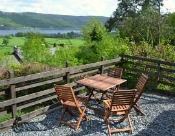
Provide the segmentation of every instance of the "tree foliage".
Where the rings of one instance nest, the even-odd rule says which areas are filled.
[[[72,65],[70,66],[75,66],[81,64],[81,63],[76,56],[76,55],[79,51],[79,48],[75,46],[76,47],[64,46],[66,47],[62,47],[58,48],[54,54],[49,56],[47,59],[48,60],[44,63],[50,66],[61,67],[65,67],[66,62],[68,62]]]
[[[117,27],[118,30],[119,28],[123,26],[123,22],[125,19],[126,18],[130,17],[134,18],[135,17],[142,12],[143,12],[149,8],[151,7],[160,12],[160,7],[163,6],[163,0],[118,0],[119,3],[117,8],[116,9],[113,13],[113,17],[112,15],[109,20],[105,24],[107,28],[111,31],[113,27]]]
[[[158,45],[155,47],[154,47],[146,42],[144,41],[142,41],[141,44],[137,45],[133,42],[130,42],[129,47],[131,51],[131,55],[137,56],[141,56],[151,58],[160,59],[166,61],[175,62],[175,53],[174,55],[175,50],[175,46],[173,46],[169,44],[162,44]]]
[[[114,58],[121,54],[127,53],[128,52],[128,48],[125,40],[124,40],[119,37],[118,37],[117,33],[113,34],[107,31],[104,25],[98,20],[93,19],[88,22],[87,26],[82,29],[84,39],[87,46],[85,49],[83,46],[79,55],[81,58],[80,59],[84,62],[82,63],[87,63],[100,61],[100,60],[102,56],[106,58],[107,59]]]
[[[25,44],[22,49],[23,49],[23,53],[24,57],[25,60],[31,62],[37,62],[41,63],[45,61],[46,61],[47,58],[49,54],[47,47],[46,49],[47,45],[47,44],[42,36],[39,34],[30,33],[28,36],[28,38]]]
[[[170,44],[175,46],[175,12],[173,13],[169,13],[168,15],[168,19],[170,23],[171,28],[173,29],[171,29],[172,31],[172,32],[170,40]]]
[[[105,27],[104,26],[104,25],[100,20],[96,19],[90,19],[85,27],[84,26],[82,30],[83,38],[83,39],[87,42],[85,43],[92,44],[97,41],[101,41],[104,37],[104,35],[107,31]]]
[[[6,47],[8,45],[9,41],[9,39],[7,38],[3,38],[3,40],[2,45],[3,43]]]
[[[137,42],[138,41],[146,40],[150,43],[155,44],[161,43],[162,37],[166,36],[170,36],[163,32],[166,32],[169,30],[168,25],[169,25],[166,16],[162,16],[160,12],[160,9],[163,4],[163,0],[119,0],[118,8],[114,12],[112,17],[107,21],[105,25],[110,32],[113,28],[114,28],[118,29],[122,37],[128,37]]]
[[[173,29],[175,33],[175,12],[173,13],[168,14],[168,16],[170,23],[173,28]]]

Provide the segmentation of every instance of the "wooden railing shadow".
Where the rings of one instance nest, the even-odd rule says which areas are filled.
[[[147,92],[143,93],[143,94],[140,99],[140,103],[143,104],[154,104],[152,103],[157,104],[171,104],[175,103],[175,98],[174,100],[175,97],[174,96],[170,97],[172,96],[168,96],[168,98],[166,96],[164,95],[158,94],[154,92],[150,93],[152,92]],[[168,99],[168,101],[166,100]]]
[[[157,116],[147,127],[147,128],[142,130],[135,135],[136,136],[151,136],[149,135],[156,136],[173,136],[175,133],[175,110],[167,110],[169,111],[164,111]]]
[[[41,116],[39,117],[41,118],[34,119],[30,121],[25,121],[17,123],[13,125],[12,130],[16,133],[28,132],[33,131],[47,131],[53,129],[54,126],[58,126],[58,123],[59,117],[61,114],[61,107],[59,104],[56,106],[59,106],[52,111],[53,112],[48,112],[47,114],[47,112]],[[52,110],[53,108],[51,105],[49,109],[48,107],[48,111]]]
[[[70,131],[72,135],[107,135],[107,127],[104,121],[103,116],[102,114],[90,107],[86,112],[90,119],[89,121],[83,121],[78,131],[74,131],[74,128],[70,129],[69,126],[59,125],[58,122],[60,118],[62,110],[61,111],[62,107],[57,107],[59,108],[48,114],[44,115],[29,122],[24,122],[18,126],[13,128],[13,131],[17,134],[28,132],[33,132],[34,130],[36,134],[36,131],[44,133],[46,131],[51,131],[55,129],[59,130],[60,129],[64,129]],[[169,136],[173,136],[173,132],[175,131],[175,110],[168,110],[162,112],[151,121],[151,123],[147,122],[149,123],[146,129],[140,130],[135,130],[135,132],[139,132],[134,134],[137,136],[147,135],[149,136],[150,134],[156,136],[165,136],[163,135]],[[141,102],[143,101],[148,104],[155,104],[161,105],[162,103],[162,97],[160,96],[156,97],[156,95],[151,95],[147,94],[143,97],[145,99],[141,100]],[[172,100],[169,99],[163,100],[163,104],[168,106],[168,104],[175,103],[175,98],[174,100],[172,96]],[[155,114],[148,111],[147,112],[146,116],[149,118],[150,114]],[[89,105],[93,107],[97,102],[96,102]],[[97,107],[102,111],[103,111],[103,107]],[[131,113],[133,117],[135,114]],[[150,102],[151,98],[152,99],[151,103]],[[144,105],[142,108],[144,109]]]
[[[76,131],[68,126],[62,125],[64,124],[59,125],[58,121],[60,120],[62,110],[61,105],[58,109],[45,115],[43,115],[39,118],[41,119],[35,119],[29,122],[23,122],[17,126],[13,128],[13,132],[16,134],[27,133],[33,133],[35,130],[35,133],[40,132],[44,133],[46,131],[51,131],[56,128],[57,129],[64,129],[70,131],[71,131],[72,135],[89,135],[96,134],[101,135],[99,134],[107,135],[107,130],[106,125],[104,121],[102,116],[96,116],[97,113],[95,112],[89,113],[87,110],[87,114],[90,119],[89,121],[82,121],[82,122],[79,129]],[[67,118],[69,118],[68,116]],[[45,119],[42,119],[43,118]]]

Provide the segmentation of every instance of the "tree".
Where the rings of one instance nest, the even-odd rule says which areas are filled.
[[[114,28],[118,29],[120,33],[121,37],[129,37],[137,41],[143,40],[143,39],[153,43],[156,41],[156,44],[161,42],[161,38],[163,37],[162,30],[165,25],[166,25],[165,16],[163,18],[160,13],[160,9],[163,4],[162,5],[163,0],[119,0],[118,8],[114,12],[112,17],[107,21],[105,25],[108,30],[110,31]]]
[[[168,20],[170,23],[170,25],[172,32],[170,40],[170,44],[175,45],[175,11],[174,13],[170,13],[166,16],[168,16]]]
[[[99,20],[93,19],[88,22],[87,26],[84,27],[82,31],[84,39],[86,43],[87,47],[82,47],[80,52],[79,55],[77,55],[79,59],[80,59],[84,62],[82,63],[87,63],[99,61],[103,55],[106,59],[114,58],[118,56],[119,54],[123,54],[127,52],[128,50],[126,42],[122,39],[120,39],[116,33],[114,34],[111,33],[107,31],[104,25]]]
[[[113,27],[117,26],[117,29],[121,24],[122,26],[122,21],[126,19],[124,18],[131,17],[136,17],[140,12],[144,12],[146,10],[150,7],[154,7],[153,8],[158,10],[160,14],[160,9],[162,5],[163,7],[163,0],[118,0],[119,3],[117,8],[116,9],[113,13],[113,17],[112,15],[109,20],[106,23],[106,27],[110,30],[112,30]]]
[[[87,43],[92,45],[93,44],[95,43],[93,42],[97,42],[103,39],[104,37],[104,35],[107,31],[105,27],[104,26],[104,25],[100,20],[96,19],[90,19],[85,27],[84,26],[82,30],[83,38]]]
[[[153,7],[158,10],[159,10],[160,13],[160,9],[162,5],[163,7],[163,0],[135,0],[135,3],[137,3],[137,5],[141,7],[141,11],[147,10],[148,7]]]
[[[172,27],[173,27],[175,33],[175,12],[173,13],[168,14],[168,18]]]
[[[143,41],[144,40],[153,45],[159,44],[165,39],[169,39],[171,32],[168,21],[167,22],[167,17],[165,16],[160,15],[158,11],[150,7],[146,10],[138,15],[137,17],[133,18],[128,18],[123,21],[123,23],[125,27],[126,28],[122,30],[121,34],[128,37],[132,37],[132,41],[133,40],[138,43],[139,41]]]
[[[116,9],[113,13],[113,16],[110,17],[108,21],[107,21],[105,25],[108,30],[110,31],[114,28],[115,28],[119,29],[123,27],[123,23],[122,23],[125,19],[125,18],[129,17],[133,17],[136,16],[137,11],[137,7],[136,2],[135,4],[133,0],[118,0],[119,3],[117,8]]]
[[[2,44],[6,45],[7,46],[9,42],[9,39],[7,38],[3,38],[3,40]]]

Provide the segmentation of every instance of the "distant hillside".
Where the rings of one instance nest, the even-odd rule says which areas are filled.
[[[105,23],[108,18],[109,17],[97,16],[77,16],[63,15],[45,14],[36,13],[26,12],[20,13],[4,12],[0,11],[0,29],[18,29],[31,28],[50,29],[78,29],[82,28],[82,26],[86,25],[87,21],[91,18],[96,18],[100,20]]]

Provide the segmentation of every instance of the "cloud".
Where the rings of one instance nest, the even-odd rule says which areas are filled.
[[[78,16],[83,15],[87,15],[104,16],[108,16],[112,15],[113,11],[115,11],[115,10],[117,6],[117,1],[115,0],[1,0],[0,10],[8,12],[34,12],[51,14],[55,14],[74,15]]]
[[[1,11],[10,12],[33,12],[49,14],[56,14],[67,15],[84,16],[88,15],[99,16],[111,16],[117,7],[117,5],[118,1],[116,0],[0,0],[1,1],[0,8]],[[164,0],[164,6],[163,10],[166,12],[175,12],[175,2],[172,2],[175,0]]]
[[[173,0],[164,0],[164,8],[165,12],[175,12],[175,1]]]

